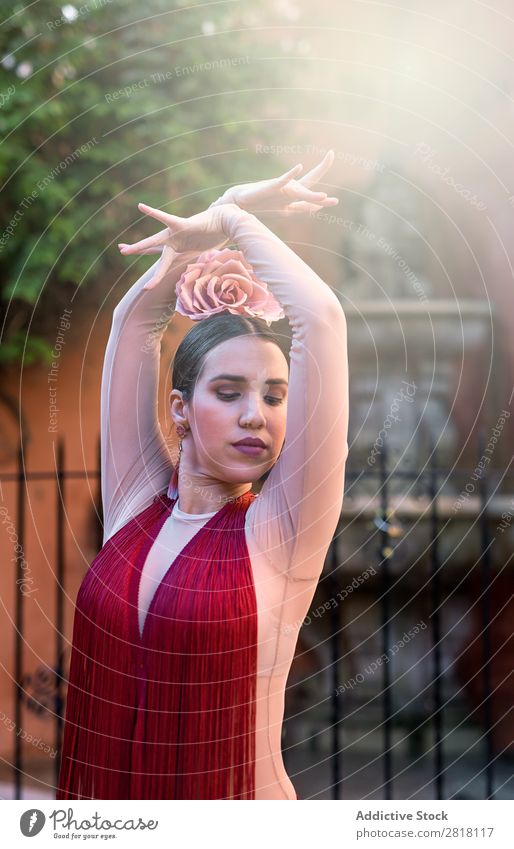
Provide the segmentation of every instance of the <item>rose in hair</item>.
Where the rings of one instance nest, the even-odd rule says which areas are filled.
[[[199,255],[196,262],[188,265],[176,285],[177,302],[176,307],[177,312],[194,320],[200,320],[214,314],[226,311],[235,314],[255,316],[265,320],[268,326],[274,321],[284,318],[284,311],[265,283],[258,279],[241,251],[224,248],[207,250]]]

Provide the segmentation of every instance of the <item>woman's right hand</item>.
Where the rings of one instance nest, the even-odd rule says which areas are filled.
[[[132,244],[120,243],[118,246],[122,255],[161,253],[161,260],[154,276],[143,288],[149,289],[154,288],[170,270],[179,253],[188,253],[197,254],[207,249],[218,248],[226,244],[229,240],[224,227],[227,206],[208,209],[187,218],[172,215],[141,203],[137,206],[142,212],[166,225],[165,229],[149,237]]]

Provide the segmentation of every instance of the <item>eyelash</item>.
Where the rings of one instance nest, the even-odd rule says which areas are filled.
[[[220,399],[230,401],[237,397],[239,393],[233,393],[229,394],[218,392],[218,396]],[[282,398],[278,398],[274,396],[264,396],[274,403],[271,405],[274,406],[278,405],[282,402]]]

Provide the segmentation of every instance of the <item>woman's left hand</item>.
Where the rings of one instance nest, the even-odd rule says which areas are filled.
[[[186,218],[170,214],[139,202],[138,207],[142,212],[165,225],[165,229],[151,236],[131,244],[118,243],[119,251],[124,255],[161,253],[161,259],[152,278],[142,288],[153,289],[170,272],[178,257],[191,261],[203,251],[224,246],[230,240],[227,231],[227,209],[219,208],[206,210]],[[236,214],[242,214],[239,209],[235,209]]]
[[[337,197],[328,197],[327,193],[314,191],[311,187],[315,185],[334,163],[334,151],[330,149],[319,163],[298,180],[296,178],[303,168],[301,163],[278,177],[251,183],[237,185],[230,188],[217,200],[210,207],[233,202],[246,211],[260,215],[266,213],[277,216],[287,216],[299,213],[311,212],[338,204]]]

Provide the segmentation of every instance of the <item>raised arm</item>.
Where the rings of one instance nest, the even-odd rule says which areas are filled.
[[[221,235],[242,250],[259,278],[265,282],[282,306],[292,329],[286,434],[283,448],[260,493],[248,510],[249,532],[253,533],[258,548],[264,552],[275,568],[292,580],[317,580],[341,511],[348,446],[348,373],[346,320],[339,300],[323,280],[268,228],[251,213],[232,203],[214,206],[185,220],[140,203],[139,209],[166,225],[166,230],[152,237],[152,244],[162,244],[181,251],[208,247],[213,238]],[[144,240],[130,248],[137,253],[147,245]]]
[[[292,330],[286,432],[283,450],[263,486],[259,496],[250,507],[250,525],[259,549],[265,552],[274,566],[293,580],[316,580],[321,573],[323,562],[338,521],[342,505],[346,462],[348,451],[348,373],[346,320],[341,304],[330,288],[303,260],[252,214],[242,211],[232,203],[218,208],[223,211],[225,232],[252,265],[258,278],[264,280],[282,306]]]
[[[154,496],[165,488],[169,481],[174,466],[158,420],[158,391],[161,339],[173,315],[175,308],[175,285],[188,262],[194,262],[198,254],[197,250],[176,254],[173,264],[156,288],[146,289],[142,288],[156,275],[161,259],[157,260],[132,286],[114,309],[111,329],[105,353],[102,377],[101,398],[101,480],[104,526],[104,543],[133,516],[150,504]]]

